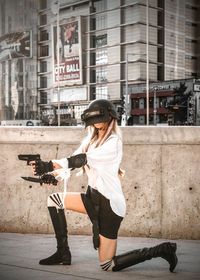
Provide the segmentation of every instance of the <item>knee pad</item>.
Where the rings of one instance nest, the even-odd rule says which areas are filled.
[[[50,207],[56,207],[58,209],[64,209],[64,198],[65,196],[63,192],[57,192],[59,193],[54,193],[48,196],[47,202],[47,206]]]
[[[100,267],[101,265],[102,270],[107,271],[112,271],[113,266],[114,268],[114,263],[113,259],[109,259],[111,260],[107,260],[103,262],[100,262]]]

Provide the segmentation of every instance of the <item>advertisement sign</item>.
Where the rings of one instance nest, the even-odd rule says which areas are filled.
[[[17,58],[23,58],[30,57],[32,56],[31,51],[31,33],[30,31],[27,31],[23,32],[18,32],[6,34],[0,37],[0,62],[2,61],[9,60]]]
[[[87,89],[86,87],[82,87],[80,88],[68,88],[60,89],[60,101],[61,103],[72,102],[79,101],[83,101],[87,100]],[[51,102],[57,104],[58,96],[57,96],[58,94],[57,89],[55,89],[51,97]]]
[[[59,42],[57,42],[57,26],[53,26],[53,51],[54,55],[53,64],[54,65],[53,69],[54,83],[60,82],[58,83],[61,85],[71,84],[69,85],[78,84],[82,84],[82,68],[81,45],[81,31],[80,18],[77,19],[69,22],[69,21],[65,23],[59,24]],[[59,58],[59,64],[58,61],[58,56]]]

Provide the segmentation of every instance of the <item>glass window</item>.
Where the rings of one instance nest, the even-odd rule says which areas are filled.
[[[96,14],[96,30],[100,30],[106,28],[107,26],[107,14],[105,13],[99,13],[101,14]],[[107,2],[107,0],[100,0],[102,1],[97,1],[94,3],[94,7],[96,11],[97,12],[101,12],[106,10]]]
[[[21,91],[19,91],[19,102],[20,104],[24,104],[24,99],[23,92]]]
[[[197,27],[198,26],[197,23],[186,21],[186,23],[185,24],[189,26]]]
[[[47,104],[47,92],[40,92],[40,103],[43,104]]]
[[[47,62],[46,61],[42,61],[41,63],[40,61],[40,72],[47,72]]]
[[[198,43],[198,41],[196,39],[186,38],[185,41],[191,43]]]
[[[40,49],[40,55],[41,57],[45,57],[49,55],[49,46],[47,45],[45,46],[41,46]]]
[[[139,124],[139,116],[133,116],[133,124]]]
[[[105,67],[98,67],[96,70],[96,83],[100,83],[107,82],[107,68]]]
[[[108,91],[107,86],[97,86],[96,89],[96,99],[108,99]]]
[[[160,114],[159,117],[159,122],[162,123],[167,123],[168,119],[168,114]]]
[[[46,25],[47,23],[47,16],[45,13],[44,15],[40,15],[40,25]]]
[[[94,7],[96,12],[101,12],[106,10],[107,4],[107,0],[100,0],[102,1],[96,0],[98,1],[94,1]]]
[[[107,19],[106,15],[100,15],[102,16],[97,16],[96,19],[96,30],[101,30],[106,28],[107,24]]]
[[[96,46],[97,48],[100,47],[107,45],[107,34],[103,34],[103,35],[96,36]]]
[[[145,124],[145,117],[146,116],[142,115],[140,116],[139,117],[139,124],[141,125]]]
[[[18,85],[19,87],[23,87],[23,76],[21,74],[18,79]]]
[[[106,64],[108,61],[107,49],[101,49],[103,50],[98,50],[96,53],[96,65]]]
[[[152,108],[154,107],[154,98],[150,97],[152,98],[149,98],[149,107]]]
[[[48,34],[46,30],[44,30],[40,32],[40,41],[44,41],[48,40]]]
[[[132,105],[133,109],[139,108],[139,99],[135,99],[132,101]]]
[[[47,88],[47,77],[40,77],[40,87],[43,88]]]
[[[39,5],[40,9],[42,10],[47,8],[47,0],[40,0]]]
[[[189,55],[185,55],[186,60],[187,59],[190,59],[197,60],[197,57],[195,56]]]
[[[167,97],[160,97],[159,100],[159,108],[165,107],[165,106],[167,102]]]
[[[140,109],[144,109],[145,107],[144,108],[145,101],[144,103],[144,98],[140,98],[139,101],[139,107]]]

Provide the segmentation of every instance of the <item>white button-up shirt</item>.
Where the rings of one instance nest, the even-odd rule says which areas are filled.
[[[98,190],[103,196],[110,200],[110,204],[113,212],[119,216],[124,217],[126,212],[126,204],[119,177],[118,172],[119,168],[122,158],[122,142],[117,134],[111,134],[108,138],[101,146],[95,147],[95,145],[90,145],[88,151],[86,152],[87,160],[87,165],[84,166],[88,177],[88,185],[93,188]],[[74,155],[84,152],[85,143],[84,145],[84,141],[80,146],[74,153]],[[59,160],[53,160],[58,163],[63,167],[65,161],[66,165],[66,158]]]

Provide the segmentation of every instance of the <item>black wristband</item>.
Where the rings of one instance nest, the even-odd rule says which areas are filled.
[[[87,163],[87,158],[85,153],[83,153],[73,156],[69,157],[71,158],[67,158],[68,160],[68,167],[71,168],[79,168],[83,166]]]

